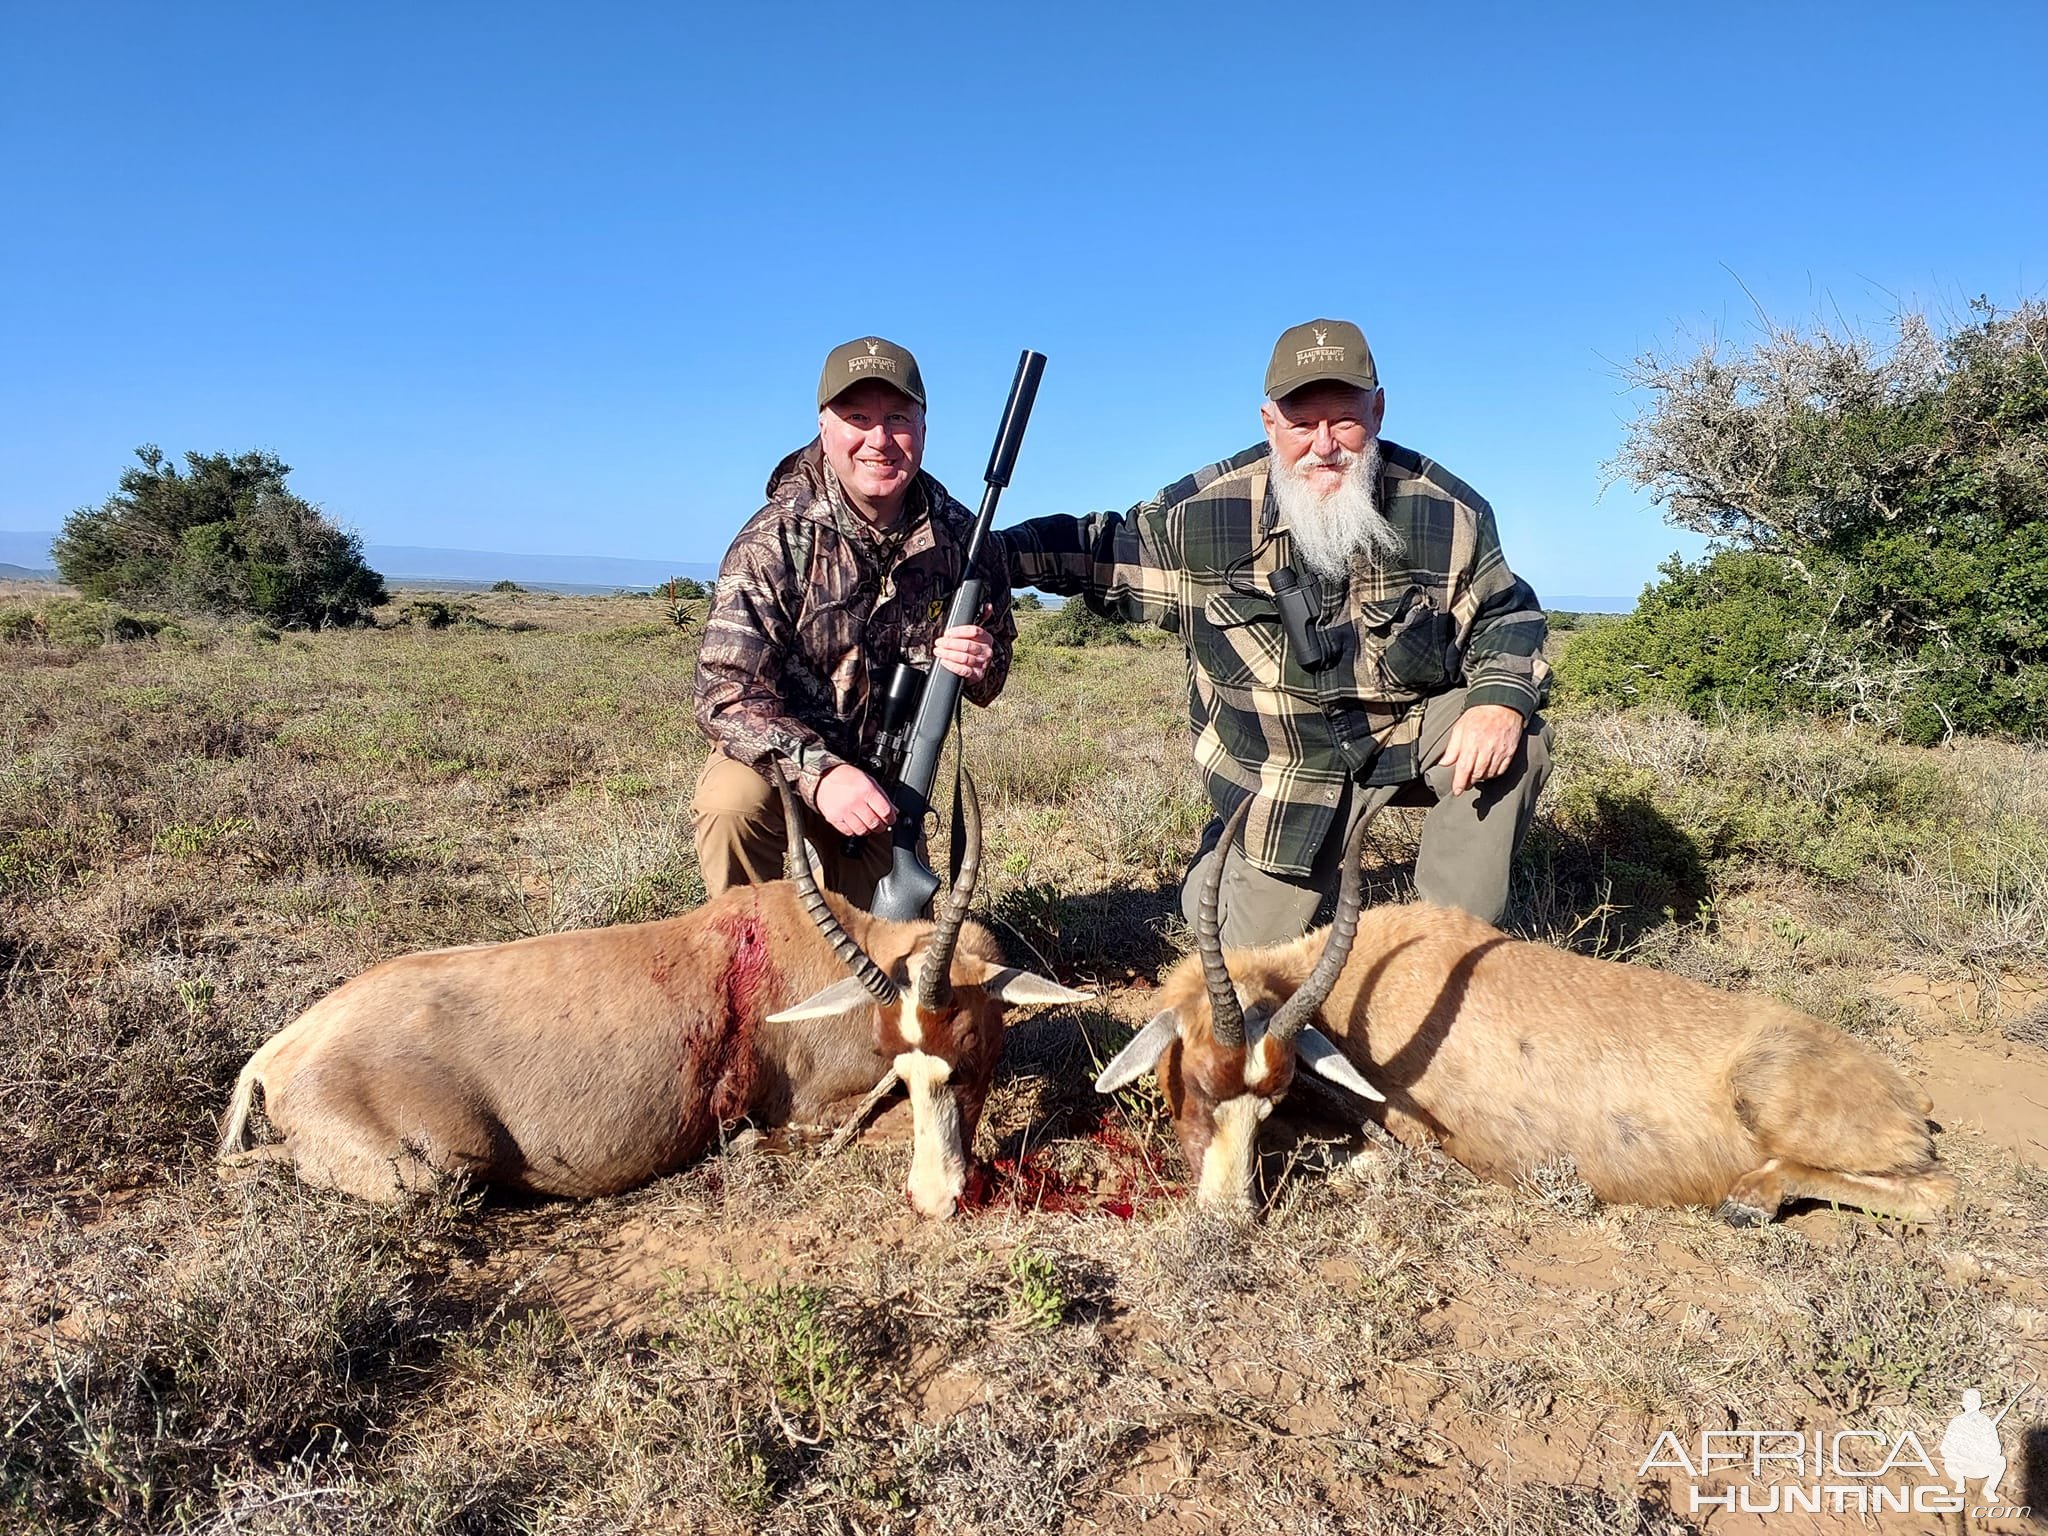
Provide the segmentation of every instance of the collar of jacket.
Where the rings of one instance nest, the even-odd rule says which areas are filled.
[[[836,480],[824,458],[821,440],[815,439],[784,457],[771,472],[765,489],[769,503],[785,505],[793,512],[865,541],[884,543],[900,541],[936,507],[945,505],[949,497],[940,482],[920,468],[906,497],[903,513],[893,529],[877,530],[843,502]]]

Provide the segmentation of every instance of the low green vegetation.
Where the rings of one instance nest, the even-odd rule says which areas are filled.
[[[1116,646],[1137,644],[1134,625],[1119,616],[1107,615],[1092,608],[1080,598],[1068,599],[1060,608],[1047,611],[1037,624],[1033,637],[1041,644],[1067,647]]]
[[[163,638],[168,640],[185,638],[185,631],[168,615],[132,611],[113,603],[91,599],[61,598],[38,606],[0,608],[0,642],[88,649],[104,644]]]
[[[1069,1303],[1056,1258],[1046,1253],[1019,1246],[1012,1254],[1009,1269],[1014,1288],[1014,1309],[1024,1326],[1036,1329],[1052,1329],[1065,1320]]]

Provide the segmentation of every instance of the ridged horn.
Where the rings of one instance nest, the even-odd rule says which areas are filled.
[[[1211,1027],[1214,1038],[1226,1047],[1241,1048],[1245,1042],[1243,1011],[1222,953],[1218,910],[1222,879],[1229,852],[1247,816],[1253,796],[1247,795],[1228,819],[1216,847],[1216,856],[1199,895],[1196,913],[1195,934],[1211,1004]]]
[[[981,809],[973,777],[962,769],[961,810],[964,844],[958,877],[942,911],[934,925],[917,982],[917,1001],[920,1007],[941,1008],[951,1004],[953,993],[950,975],[951,960],[977,884],[982,847]]]
[[[817,928],[849,971],[878,1002],[886,1005],[896,1003],[900,994],[898,987],[848,933],[831,910],[818,887],[805,851],[801,806],[788,781],[778,772],[774,774],[783,805],[787,836],[787,874],[797,890],[801,902]]]
[[[1342,970],[1356,934],[1362,907],[1361,853],[1365,831],[1377,814],[1376,810],[1359,818],[1347,838],[1335,915],[1323,950],[1303,985],[1276,1010],[1269,1023],[1268,1033],[1283,1043],[1291,1041],[1325,1003]]]

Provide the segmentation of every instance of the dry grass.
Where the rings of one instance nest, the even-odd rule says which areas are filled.
[[[1366,1139],[1323,1104],[1271,1132],[1268,1209],[1248,1222],[1193,1211],[1162,1097],[1149,1079],[1100,1102],[1086,1083],[1150,1010],[1148,987],[1184,947],[1174,888],[1207,812],[1186,751],[1183,662],[1170,643],[1064,650],[1025,639],[1010,695],[970,723],[969,752],[990,810],[984,909],[1016,956],[1105,987],[1101,1002],[1014,1028],[982,1131],[998,1193],[975,1218],[933,1227],[905,1213],[890,1125],[831,1161],[752,1136],[641,1192],[578,1205],[440,1198],[377,1214],[266,1177],[221,1187],[206,1162],[216,1113],[245,1051],[342,978],[403,950],[669,914],[700,899],[685,817],[703,746],[687,719],[694,636],[644,600],[463,593],[478,622],[306,636],[199,627],[138,644],[0,643],[0,1148],[11,1257],[0,1302],[0,1524],[33,1532],[483,1532],[1206,1530],[1206,1509],[1246,1532],[1666,1532],[1691,1528],[1631,1474],[1657,1428],[1738,1423],[1922,1422],[1972,1384],[1994,1400],[2048,1365],[2048,1173],[2026,1149],[1952,1128],[1941,1140],[1966,1196],[1946,1223],[1907,1231],[1823,1211],[1743,1234],[1696,1213],[1600,1209],[1568,1165],[1498,1189],[1444,1159]],[[2048,769],[2040,752],[1971,742],[1940,754],[1639,715],[1561,720],[1557,783],[1516,879],[1516,919],[1528,934],[1791,999],[1922,1070],[1953,1033],[2041,1060],[2048,943]],[[1417,822],[1404,812],[1374,831],[1378,890],[1404,890]],[[1902,969],[1973,1005],[1939,1017],[1897,1001]]]

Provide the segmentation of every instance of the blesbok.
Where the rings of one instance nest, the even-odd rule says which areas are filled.
[[[1817,1198],[1925,1220],[1953,1198],[1954,1178],[1937,1167],[1926,1118],[1931,1102],[1887,1062],[1829,1025],[1766,999],[1729,994],[1681,978],[1514,939],[1464,913],[1413,902],[1361,912],[1362,817],[1349,836],[1335,919],[1328,930],[1261,950],[1222,952],[1216,915],[1222,858],[1197,902],[1197,953],[1161,985],[1163,1007],[1097,1079],[1107,1093],[1157,1067],[1202,1202],[1247,1205],[1254,1195],[1258,1127],[1292,1085],[1297,1062],[1386,1107],[1377,1113],[1404,1144],[1434,1144],[1479,1175],[1507,1183],[1566,1156],[1601,1200],[1648,1205],[1713,1204],[1734,1224],[1768,1222],[1788,1199]],[[1248,800],[1226,828],[1223,847],[1236,837]]]
[[[783,786],[792,880],[731,891],[676,919],[412,954],[382,964],[332,991],[256,1051],[238,1077],[220,1145],[222,1161],[290,1160],[306,1181],[372,1199],[388,1199],[443,1172],[550,1195],[591,1196],[627,1189],[680,1166],[742,1118],[763,1125],[822,1121],[863,1093],[898,1079],[907,1085],[914,1119],[909,1199],[925,1215],[950,1216],[965,1185],[970,1147],[1000,1049],[1004,1005],[1075,1002],[1090,995],[1006,966],[992,937],[966,917],[981,859],[979,798],[963,783],[963,855],[959,877],[936,921],[882,922],[819,890],[805,853],[795,797]],[[282,1141],[244,1149],[256,1088]]]

